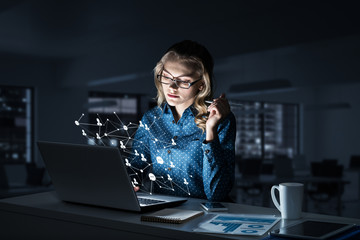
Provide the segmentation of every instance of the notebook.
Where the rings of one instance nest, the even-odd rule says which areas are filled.
[[[179,224],[187,221],[204,214],[204,212],[202,211],[192,210],[188,210],[171,208],[167,208],[156,212],[141,216],[141,220],[144,221],[160,222],[165,223],[172,223]]]
[[[61,143],[46,142],[38,141],[38,146],[48,172],[50,176],[56,192],[61,200],[68,202],[99,206],[139,212],[148,211],[175,206],[186,201],[188,199],[178,197],[154,194],[140,193],[135,192],[133,186],[127,173],[126,167],[118,148],[114,147],[96,146]]]

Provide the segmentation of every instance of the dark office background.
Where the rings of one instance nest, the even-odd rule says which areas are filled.
[[[338,2],[316,1],[181,1],[94,1],[2,0],[0,4],[0,86],[30,87],[33,91],[33,110],[32,137],[34,141],[45,140],[84,143],[84,139],[74,121],[88,111],[89,92],[107,92],[140,96],[140,113],[144,113],[155,94],[152,73],[153,68],[166,49],[175,42],[185,39],[192,39],[205,45],[213,55],[215,62],[216,96],[223,92],[231,99],[241,101],[297,104],[299,113],[297,155],[303,156],[304,165],[309,167],[311,162],[319,162],[325,159],[334,159],[347,170],[352,156],[360,155],[360,108],[360,81],[360,32],[358,8],[349,1]],[[350,180],[343,193],[344,209],[357,209],[348,215],[360,218],[360,208],[353,205],[359,198],[359,173],[349,171],[343,174]],[[33,160],[38,168],[42,166],[41,156],[33,145]],[[1,115],[6,111],[2,108]]]

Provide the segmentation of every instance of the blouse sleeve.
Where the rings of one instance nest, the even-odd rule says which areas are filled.
[[[235,116],[231,112],[221,123],[218,128],[218,138],[211,142],[202,144],[203,152],[203,181],[205,193],[209,201],[220,201],[226,199],[234,184],[235,172],[235,148],[236,126]]]

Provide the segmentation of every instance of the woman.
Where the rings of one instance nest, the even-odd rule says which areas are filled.
[[[226,200],[234,182],[234,149],[236,129],[236,122],[224,94],[213,100],[212,91],[213,59],[205,47],[193,41],[186,40],[172,45],[157,64],[154,70],[154,77],[157,90],[157,100],[158,106],[145,113],[133,141],[134,158],[128,165],[134,173],[132,178],[135,187],[138,183],[144,191],[200,198],[205,198],[211,201],[217,201]],[[213,101],[210,105],[205,101]],[[145,182],[151,183],[146,187]]]

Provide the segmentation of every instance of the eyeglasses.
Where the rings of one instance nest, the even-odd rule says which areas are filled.
[[[199,79],[192,82],[184,81],[162,75],[158,74],[157,77],[158,81],[162,83],[162,84],[169,85],[173,83],[174,82],[178,88],[188,89],[197,82],[201,80],[203,78],[199,78]]]

